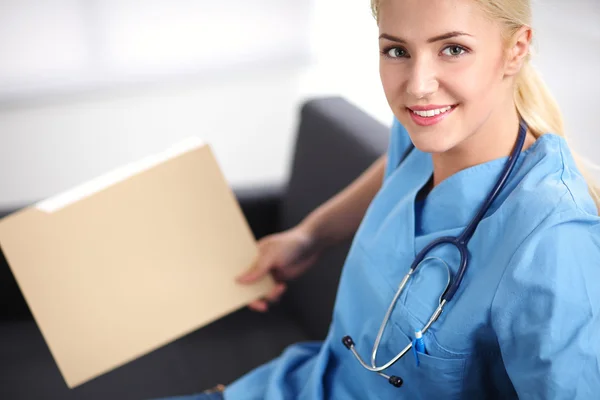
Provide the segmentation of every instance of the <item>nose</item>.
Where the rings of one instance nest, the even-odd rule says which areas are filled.
[[[432,95],[438,90],[439,84],[436,75],[435,69],[432,61],[425,58],[417,59],[415,58],[410,69],[406,90],[408,94],[418,99],[426,98]]]

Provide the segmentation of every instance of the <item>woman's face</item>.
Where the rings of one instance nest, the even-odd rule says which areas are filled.
[[[429,153],[441,153],[453,148],[477,132],[494,130],[488,128],[498,120],[498,115],[506,110],[506,101],[512,101],[512,91],[506,81],[504,71],[504,43],[499,25],[490,21],[473,0],[382,0],[379,12],[380,75],[387,100],[394,114],[407,129],[416,147]]]

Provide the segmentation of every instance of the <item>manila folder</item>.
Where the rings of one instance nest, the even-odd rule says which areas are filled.
[[[74,387],[122,365],[236,310],[268,292],[274,285],[269,277],[250,287],[237,284],[234,278],[252,265],[257,253],[256,242],[233,193],[230,189],[209,146],[197,140],[189,140],[162,153],[121,168],[74,189],[17,212],[0,221],[0,244],[25,299],[68,386]]]

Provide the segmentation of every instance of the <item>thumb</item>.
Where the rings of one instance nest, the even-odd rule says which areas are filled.
[[[257,260],[253,266],[246,272],[236,278],[239,283],[251,283],[256,281],[264,276],[269,272],[271,265],[271,258],[264,257]]]

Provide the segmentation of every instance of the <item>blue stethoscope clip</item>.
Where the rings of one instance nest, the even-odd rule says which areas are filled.
[[[415,332],[415,339],[413,339],[412,343],[412,347],[415,358],[415,362],[417,367],[420,365],[419,354],[425,354],[425,347],[422,333],[420,330]]]

